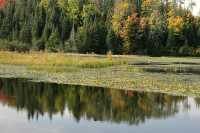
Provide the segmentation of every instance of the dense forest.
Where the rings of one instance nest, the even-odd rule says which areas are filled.
[[[110,51],[114,54],[138,54],[161,55],[185,55],[200,56],[200,17],[192,15],[192,10],[195,5],[192,3],[186,6],[183,1],[179,0],[0,0],[0,49],[23,52],[31,50],[55,52],[69,52],[105,54]]]

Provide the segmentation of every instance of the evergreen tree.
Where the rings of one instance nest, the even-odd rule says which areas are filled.
[[[108,49],[108,51],[110,51],[114,54],[121,54],[122,52],[122,41],[120,41],[120,37],[117,36],[115,32],[111,29],[112,30],[109,30],[106,38],[106,42]]]
[[[46,44],[46,50],[50,52],[59,52],[61,50],[60,47],[61,42],[60,42],[58,30],[56,30],[52,32]]]
[[[31,22],[25,22],[25,24],[24,24],[20,33],[20,41],[22,41],[24,43],[31,44],[32,40],[32,31],[31,27],[32,27],[30,23]]]

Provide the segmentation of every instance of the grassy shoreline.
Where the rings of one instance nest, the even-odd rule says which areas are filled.
[[[200,76],[198,72],[200,72],[200,62],[199,58],[189,58],[161,57],[135,56],[115,56],[109,55],[105,56],[91,55],[65,54],[59,53],[60,54],[48,53],[35,53],[23,54],[7,52],[0,52],[0,77],[7,77],[26,78],[31,79],[37,82],[50,82],[66,84],[82,85],[104,87],[109,88],[131,90],[147,91],[156,92],[168,93],[176,95],[180,95],[195,96],[200,97]]]

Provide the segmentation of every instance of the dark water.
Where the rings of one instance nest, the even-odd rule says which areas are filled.
[[[155,93],[149,93],[130,91],[115,90],[109,89],[89,87],[80,86],[62,85],[42,83],[34,83],[21,79],[0,79],[0,132],[3,133],[134,133],[194,133],[200,133],[200,98],[194,98],[177,96]]]

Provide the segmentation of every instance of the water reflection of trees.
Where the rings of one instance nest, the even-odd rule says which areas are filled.
[[[144,121],[149,118],[166,118],[177,113],[180,110],[178,105],[186,100],[186,97],[176,97],[164,94],[152,93],[148,93],[118,90],[98,88],[80,86],[62,85],[42,83],[36,83],[28,82],[22,79],[0,79],[0,101],[6,105],[14,107],[18,110],[26,110],[28,114],[28,119],[38,118],[38,116],[42,116],[46,113],[48,113],[50,118],[57,113],[64,114],[65,109],[68,109],[71,114],[77,121],[84,118],[101,121],[124,122],[131,124],[138,124]]]

